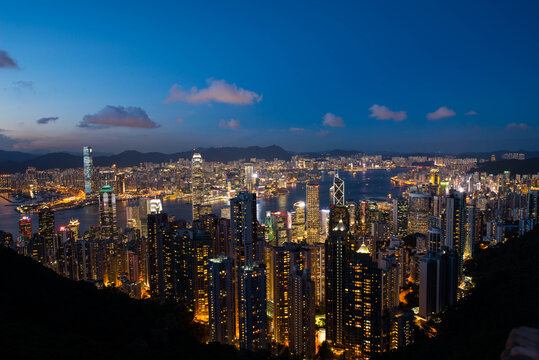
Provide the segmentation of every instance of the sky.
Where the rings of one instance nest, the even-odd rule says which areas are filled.
[[[90,1],[28,1],[2,2],[0,17],[0,149],[24,151],[80,151],[83,145],[93,146],[96,152],[120,152],[124,150],[175,152],[198,147],[277,145],[291,151],[324,151],[338,148],[364,151],[447,152],[510,150],[539,150],[539,2],[534,0],[496,1],[305,1]]]

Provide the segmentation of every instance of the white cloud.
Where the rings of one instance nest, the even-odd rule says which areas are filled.
[[[325,130],[322,130],[314,134],[316,138],[317,137],[326,137],[330,135],[330,132]]]
[[[452,117],[456,115],[455,111],[446,107],[447,106],[443,106],[441,107],[435,111],[427,114],[427,118],[430,120],[436,120],[449,117]]]
[[[236,129],[240,127],[240,123],[239,121],[235,119],[231,119],[228,121],[227,121],[224,119],[223,119],[219,122],[219,126],[220,128],[231,129]]]
[[[323,124],[324,126],[335,127],[345,127],[345,124],[342,118],[334,114],[327,112],[323,117]]]
[[[79,123],[78,127],[85,128],[101,128],[113,126],[120,127],[145,128],[156,128],[161,127],[149,118],[147,114],[142,108],[134,107],[112,106],[108,105],[95,114],[91,115],[89,114],[84,116],[82,121]]]
[[[253,104],[253,103],[262,101],[262,96],[254,92],[238,87],[234,84],[229,84],[224,80],[207,79],[208,87],[203,89],[199,89],[196,87],[192,87],[189,91],[185,91],[180,85],[174,84],[169,91],[169,97],[164,101],[165,103],[180,102],[185,102],[195,104],[214,102],[241,105]]]
[[[528,130],[532,128],[528,125],[524,123],[511,123],[507,125],[507,129],[511,129]]]
[[[375,104],[368,109],[372,112],[368,117],[373,117],[379,120],[388,120],[401,121],[406,119],[407,115],[405,111],[391,111],[388,107],[381,105]]]
[[[465,115],[470,116],[474,116],[478,114],[476,111],[472,110],[471,110],[466,113],[465,114]]]

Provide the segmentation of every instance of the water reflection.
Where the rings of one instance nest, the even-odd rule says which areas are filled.
[[[345,181],[345,200],[359,201],[371,198],[387,198],[389,193],[393,197],[398,196],[403,188],[394,187],[391,183],[390,178],[403,170],[399,169],[394,169],[390,171],[382,170],[370,170],[358,173],[340,172],[339,176]],[[263,223],[266,211],[292,211],[293,204],[298,201],[305,201],[306,193],[304,184],[298,184],[289,188],[289,194],[270,198],[260,198],[258,202],[257,217]],[[98,214],[98,205],[94,204],[86,207],[60,211],[55,212],[56,227],[67,224],[71,218],[79,219],[81,231],[86,231],[91,226],[98,225],[99,221]],[[9,204],[5,199],[0,198],[0,230],[11,232],[14,236],[18,236],[18,221],[21,215],[15,211],[15,206],[5,206]],[[192,220],[191,204],[183,200],[170,200],[163,200],[163,210],[178,219]],[[319,182],[320,186],[320,209],[329,208],[330,201],[329,190],[333,180],[333,174],[324,172]],[[127,202],[122,201],[117,203],[117,214],[118,228],[126,227],[126,208]],[[219,216],[222,208],[228,205],[225,201],[212,204],[212,211]],[[32,214],[33,231],[38,232],[38,214]]]

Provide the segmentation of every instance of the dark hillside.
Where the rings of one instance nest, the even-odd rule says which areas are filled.
[[[417,343],[407,349],[380,357],[387,360],[416,359],[498,359],[511,329],[520,326],[539,327],[539,226],[535,230],[518,239],[509,242],[501,246],[478,251],[473,262],[466,264],[476,284],[471,294],[444,315],[438,328],[439,334],[434,340]]]
[[[191,324],[189,314],[177,305],[163,306],[147,301],[135,300],[113,289],[99,290],[89,283],[72,281],[62,277],[29,258],[18,255],[10,249],[0,246],[0,280],[2,285],[0,289],[0,358],[5,359],[188,359],[211,359],[264,358],[266,354],[239,353],[232,347],[221,345],[205,345],[199,342],[196,335],[199,329]]]

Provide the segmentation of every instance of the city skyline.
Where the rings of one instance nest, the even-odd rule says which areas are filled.
[[[216,2],[204,7],[183,4],[155,6],[150,15],[144,5],[109,4],[106,10],[83,4],[55,5],[32,2],[5,4],[0,22],[0,129],[0,149],[27,151],[78,151],[85,144],[106,153],[128,150],[172,152],[196,147],[266,145],[276,144],[292,152],[323,151],[340,148],[364,151],[438,152],[510,150],[538,150],[536,141],[539,122],[535,108],[539,81],[537,39],[532,35],[539,30],[533,16],[539,5],[531,1],[516,5],[498,1],[487,6],[454,1],[450,6],[425,2],[409,6],[390,1],[383,4],[325,5],[300,3],[264,5],[236,2],[224,7]],[[48,17],[38,16],[47,10]]]
[[[0,318],[3,358],[173,359],[270,360],[539,359],[539,261],[539,118],[537,108],[539,96],[539,1],[452,1],[271,1],[142,2],[121,0],[82,2],[24,0],[2,4],[0,15],[0,271],[3,275]]]
[[[33,259],[67,279],[93,284],[96,288],[119,292],[148,304],[184,307],[192,314],[180,321],[201,327],[196,338],[202,346],[224,344],[256,357],[261,350],[271,359],[288,355],[303,359],[369,359],[424,349],[426,338],[443,337],[440,322],[457,306],[465,307],[481,287],[481,273],[470,272],[470,264],[480,263],[487,252],[499,251],[538,232],[539,174],[505,170],[494,173],[481,172],[481,164],[498,162],[450,156],[394,156],[389,159],[378,155],[292,156],[290,160],[245,159],[231,162],[205,161],[201,153],[193,153],[191,158],[165,162],[146,162],[131,166],[99,166],[92,160],[93,149],[85,146],[77,168],[39,170],[30,166],[22,173],[0,174],[0,203],[8,206],[2,212],[0,242],[14,253]],[[525,154],[507,153],[502,156],[525,164]]]

